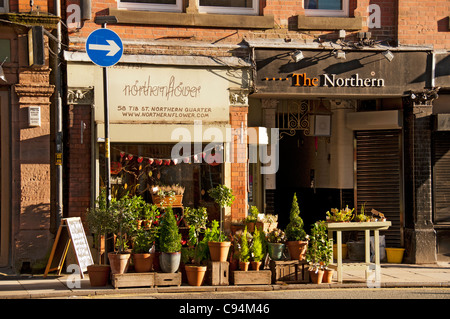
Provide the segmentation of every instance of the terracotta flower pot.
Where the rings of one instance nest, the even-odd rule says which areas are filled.
[[[321,284],[323,279],[324,271],[320,269],[321,270],[309,270],[309,274],[311,282],[315,284]]]
[[[123,254],[111,252],[109,253],[108,254],[108,258],[110,263],[111,269],[111,273],[114,274],[122,274],[127,272],[130,260],[131,254],[127,253],[121,253]]]
[[[262,263],[261,261],[253,261],[252,260],[251,265],[252,270],[259,271],[260,267]]]
[[[331,283],[332,281],[333,273],[334,273],[333,269],[325,269],[324,272],[322,280],[323,283]]]
[[[134,266],[135,271],[139,273],[144,272],[149,272],[151,271],[153,266],[154,254],[146,253],[133,253],[132,255]]]
[[[96,287],[105,286],[108,284],[111,269],[109,265],[91,265],[87,267],[90,283],[92,287]]]
[[[308,241],[287,241],[287,243],[286,243],[290,256],[291,260],[304,260],[305,258],[306,252],[308,245]]]
[[[185,265],[185,268],[188,284],[192,286],[200,286],[202,285],[204,280],[207,267],[205,266]]]
[[[231,244],[231,242],[227,241],[223,242],[208,242],[208,245],[212,261],[223,261],[221,262],[227,261],[228,254]]]
[[[249,266],[250,262],[247,262],[239,261],[239,269],[242,271],[248,271]]]

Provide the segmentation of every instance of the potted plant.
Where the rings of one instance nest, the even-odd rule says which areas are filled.
[[[140,273],[141,272],[150,272],[152,269],[154,258],[154,243],[156,239],[157,233],[157,228],[146,228],[140,227],[136,232],[133,242],[132,255],[133,262],[135,271]]]
[[[231,242],[227,240],[229,238],[224,234],[223,234],[219,228],[219,223],[216,219],[211,222],[211,228],[207,228],[205,231],[204,240],[208,243],[210,257],[212,261],[226,261],[231,244]]]
[[[265,214],[261,217],[259,217],[257,222],[256,223],[256,227],[257,227],[261,228],[264,232],[268,233],[277,228],[278,222],[278,215],[269,214]]]
[[[255,206],[250,206],[248,215],[247,216],[244,221],[244,223],[247,227],[247,231],[251,233],[253,233],[255,230],[255,226],[258,220],[259,211],[257,207]]]
[[[252,259],[251,264],[252,269],[258,271],[265,256],[264,250],[263,245],[264,247],[264,241],[263,243],[264,238],[258,228],[257,226],[253,234],[253,240],[250,251],[251,251],[251,255]]]
[[[163,214],[160,219],[159,244],[160,254],[159,258],[161,270],[167,273],[172,273],[177,272],[180,264],[181,256],[181,235],[172,209],[169,205],[165,210],[164,214]]]
[[[196,208],[186,207],[184,211],[184,217],[183,219],[187,227],[195,226],[194,227],[197,234],[198,234],[205,229],[206,229],[207,224],[208,220],[208,216],[207,209],[204,207],[200,207]]]
[[[290,220],[287,226],[285,231],[287,239],[286,243],[287,245],[291,260],[304,260],[306,251],[308,246],[308,236],[302,227],[304,226],[302,218],[300,216],[300,210],[298,205],[296,193],[294,193],[290,214]]]
[[[267,241],[269,257],[273,260],[281,260],[285,249],[286,236],[285,232],[280,229],[276,228],[267,234]]]
[[[238,252],[239,258],[239,269],[243,271],[247,271],[250,263],[250,255],[249,242],[251,239],[251,234],[248,233],[247,228],[246,226],[239,239],[239,254]]]
[[[220,229],[221,231],[223,226],[222,223],[222,219],[224,214],[223,210],[227,207],[231,207],[231,206],[235,199],[232,189],[227,187],[227,186],[219,184],[215,187],[208,190],[208,193],[213,200],[219,205],[221,211],[220,214]]]
[[[172,185],[156,186],[154,185],[150,187],[150,191],[152,198],[153,203],[159,207],[164,208],[169,206],[174,207],[182,207],[182,202],[183,196],[185,189],[184,187],[177,184]]]
[[[109,252],[108,257],[111,267],[111,272],[121,274],[126,272],[128,268],[131,255],[128,250],[128,244],[130,233],[131,235],[139,212],[134,209],[134,199],[126,195],[121,198],[112,198],[109,209],[110,215],[110,220],[112,224],[112,232],[115,238],[115,248],[114,252]]]
[[[347,204],[345,209],[338,210],[337,208],[332,208],[330,213],[330,211],[326,211],[327,221],[330,222],[350,222],[352,218],[352,216],[354,209],[349,209]]]
[[[106,203],[106,193],[103,189],[101,193],[96,200],[93,207],[87,210],[86,215],[88,225],[90,231],[93,235],[97,246],[98,254],[97,260],[98,264],[91,265],[87,267],[90,283],[92,287],[101,286],[105,286],[108,282],[110,274],[110,266],[106,264],[100,264],[101,260],[101,252],[100,250],[102,238],[112,232],[112,228],[110,216]]]
[[[191,225],[189,229],[188,247],[183,249],[182,253],[183,253],[186,274],[189,285],[196,286],[201,286],[203,283],[207,269],[207,267],[204,263],[208,257],[208,246],[206,240],[199,241],[198,233],[196,230],[194,225]]]
[[[138,223],[138,228],[141,227],[148,229],[152,226],[153,222],[155,219],[160,213],[158,209],[157,205],[146,203],[139,195],[139,201],[137,207],[137,208],[139,212]]]
[[[363,222],[370,221],[371,218],[369,216],[365,215],[365,203],[361,205],[361,209],[359,215],[356,211],[352,219],[356,222]]]
[[[327,232],[327,228],[324,221],[319,221],[314,223],[311,229],[311,233],[309,245],[306,255],[306,258],[309,264],[309,272],[312,283],[320,284],[324,276],[325,269],[327,272],[327,277],[326,282],[331,282],[332,270],[327,267],[332,257],[332,244],[328,237]]]

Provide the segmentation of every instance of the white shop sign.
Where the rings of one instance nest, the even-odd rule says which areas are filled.
[[[109,69],[109,89],[110,123],[191,123],[195,120],[201,120],[205,122],[229,122],[229,90],[230,82],[227,78],[226,71],[219,69],[200,69],[130,66],[122,66],[118,65]]]

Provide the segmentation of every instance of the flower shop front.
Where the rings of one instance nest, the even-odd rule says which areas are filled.
[[[123,56],[122,61],[108,69],[109,131],[111,171],[110,178],[113,196],[131,195],[138,194],[151,203],[151,190],[157,186],[178,185],[184,187],[182,207],[206,206],[212,219],[218,219],[220,211],[206,191],[219,184],[233,186],[237,198],[234,206],[225,210],[225,227],[229,227],[231,221],[245,215],[246,199],[246,184],[233,177],[246,174],[246,151],[240,144],[245,142],[246,115],[248,107],[246,86],[248,75],[248,64],[237,58],[226,58],[226,67],[215,60],[207,58],[179,57],[175,62],[169,57],[147,57]],[[83,203],[89,190],[89,202],[93,203],[105,183],[105,137],[103,87],[101,68],[91,63],[86,63],[85,53],[66,53],[68,76],[68,101],[73,129],[69,137],[71,146],[67,152],[68,177],[90,176],[83,180],[93,186],[80,191],[70,177],[68,189],[74,189],[66,196],[69,215],[79,216],[79,202],[74,196],[83,193]],[[83,151],[75,152],[75,148]]]

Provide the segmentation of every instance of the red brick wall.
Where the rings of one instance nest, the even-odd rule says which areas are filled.
[[[68,116],[69,116],[67,126],[68,131],[67,142],[65,146],[65,168],[64,180],[67,185],[66,188],[67,194],[65,194],[66,201],[65,206],[68,217],[80,217],[84,218],[86,209],[90,207],[91,177],[91,109],[90,105],[69,105]],[[85,124],[85,128],[83,132],[83,143],[81,143],[81,120]]]
[[[437,49],[450,48],[450,35],[448,18],[450,14],[450,2],[447,0],[431,0],[425,1],[403,0],[398,0],[399,4],[398,31],[398,39],[401,44],[414,45],[432,45]]]
[[[233,157],[231,160],[231,187],[235,196],[235,200],[231,208],[231,217],[232,221],[236,221],[241,220],[247,216],[248,207],[247,198],[247,136],[246,131],[247,127],[248,107],[244,107],[230,106],[230,123],[233,130]],[[241,123],[243,123],[244,132],[241,133]],[[241,143],[241,134],[243,134],[243,143]]]

